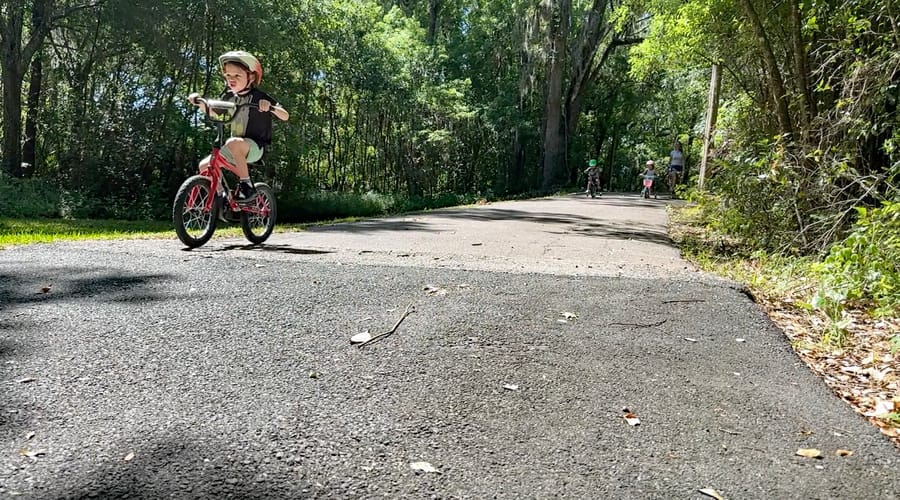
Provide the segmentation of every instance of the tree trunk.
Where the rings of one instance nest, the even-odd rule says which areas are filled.
[[[21,173],[21,151],[20,147],[21,133],[21,113],[22,109],[21,92],[24,76],[23,49],[21,40],[23,29],[23,11],[9,6],[4,6],[4,14],[6,18],[0,29],[0,51],[3,92],[3,171],[14,177],[19,177]]]
[[[810,121],[816,114],[816,107],[809,81],[808,60],[806,45],[804,41],[802,33],[803,21],[799,0],[791,0],[791,25],[792,47],[794,54],[794,59],[795,69],[797,76],[797,83],[800,88],[802,129],[807,129]]]
[[[429,0],[429,15],[428,36],[427,40],[429,45],[435,45],[440,16],[440,12],[443,5],[443,0]]]
[[[38,131],[38,112],[40,108],[42,85],[42,59],[37,57],[31,62],[30,78],[27,101],[27,111],[25,125],[25,133],[24,142],[22,148],[22,156],[23,168],[21,173],[23,177],[29,178],[33,176],[37,168],[37,162],[36,147]]]
[[[793,130],[783,78],[778,66],[771,43],[751,0],[739,0],[749,21],[753,28],[760,53],[763,57],[763,61],[766,68],[766,77],[769,90],[774,100],[776,115],[780,133],[784,135],[792,135]]]
[[[612,31],[612,25],[602,22],[605,15],[607,2],[603,0],[594,0],[588,19],[583,28],[577,44],[572,50],[571,57],[573,68],[571,82],[566,93],[565,112],[567,118],[566,133],[570,136],[574,136],[577,128],[577,124],[583,102],[591,83],[596,77],[595,69],[604,63],[610,52],[611,46],[607,47],[603,57],[599,62],[595,60],[602,40]]]
[[[719,99],[719,94],[721,83],[721,74],[718,64],[713,64],[711,71],[711,79],[708,99],[703,149],[699,173],[698,188],[703,191],[705,181],[707,164],[712,146],[712,140],[718,113]]]
[[[566,45],[569,29],[571,6],[571,0],[559,0],[555,10],[551,5],[551,13],[552,19],[549,32],[549,44],[551,56],[547,79],[547,87],[545,101],[544,151],[543,166],[543,181],[542,188],[546,191],[564,182],[562,159],[564,159],[564,139],[565,127],[563,121],[562,99],[564,76]]]
[[[615,156],[621,139],[620,135],[622,131],[617,127],[613,130],[606,158],[604,171],[601,175],[601,186],[605,186],[607,192],[612,190],[611,182]]]
[[[22,88],[26,69],[37,50],[50,30],[50,15],[53,5],[52,0],[35,0],[31,11],[33,24],[28,41],[23,43],[23,26],[25,9],[14,4],[0,3],[0,11],[3,15],[0,27],[0,70],[3,87],[3,157],[2,170],[15,177],[22,177],[22,152],[21,148],[22,130]]]

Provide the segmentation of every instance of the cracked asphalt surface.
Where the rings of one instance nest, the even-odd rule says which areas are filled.
[[[698,490],[711,487],[728,498],[900,499],[900,451],[818,381],[792,352],[785,338],[736,284],[699,272],[683,261],[666,236],[666,201],[607,195],[596,200],[576,196],[458,208],[273,235],[266,246],[253,248],[238,239],[216,238],[200,250],[184,251],[176,240],[66,243],[8,248],[0,252],[0,495],[45,498],[705,498]],[[352,334],[390,330],[410,303],[415,309],[393,335],[362,349],[349,344]],[[798,448],[821,448],[823,460],[795,456]],[[624,421],[625,408],[641,419],[637,427]],[[416,462],[428,462],[437,472],[413,471]],[[835,456],[836,449],[853,450],[852,457]]]

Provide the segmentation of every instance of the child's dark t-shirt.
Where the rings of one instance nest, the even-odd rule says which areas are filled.
[[[271,143],[272,137],[272,115],[268,112],[264,113],[255,108],[245,107],[240,109],[236,117],[231,123],[231,136],[248,138],[254,140],[260,147],[264,147]],[[258,104],[260,100],[268,100],[272,106],[277,105],[277,101],[261,90],[254,88],[244,95],[237,95],[229,89],[223,93],[222,99],[233,102],[239,105],[248,103],[253,104]]]

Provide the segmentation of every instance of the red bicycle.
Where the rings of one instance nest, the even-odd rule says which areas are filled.
[[[233,190],[223,175],[223,169],[237,174],[234,166],[227,161],[220,151],[224,143],[224,126],[233,120],[242,106],[256,106],[252,104],[237,105],[232,102],[199,98],[197,100],[205,104],[205,120],[216,128],[217,138],[213,147],[208,167],[199,174],[186,179],[177,192],[173,207],[173,220],[176,233],[180,241],[190,248],[197,248],[209,241],[215,231],[219,219],[229,222],[240,222],[245,237],[253,244],[261,244],[273,233],[277,213],[276,202],[273,190],[265,183],[254,183],[258,196],[251,204],[239,205],[236,200],[237,182]]]

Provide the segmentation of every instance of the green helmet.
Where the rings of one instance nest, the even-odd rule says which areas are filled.
[[[589,166],[593,167],[597,165],[597,160],[595,159],[590,159],[589,162]]]

